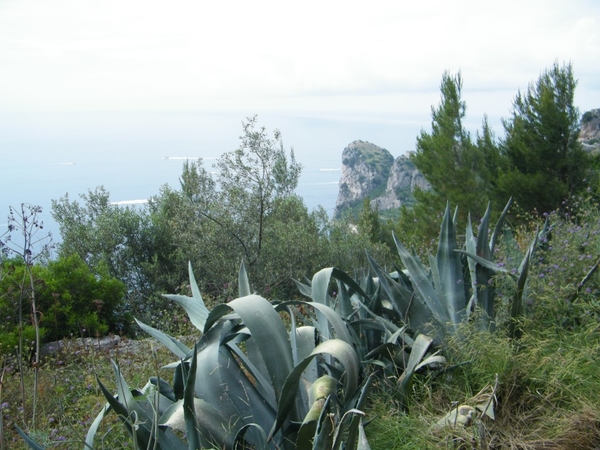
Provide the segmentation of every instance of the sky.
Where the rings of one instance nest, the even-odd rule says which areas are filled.
[[[600,0],[506,0],[493,2],[478,0],[431,0],[313,1],[291,2],[280,0],[226,1],[182,0],[176,1],[0,0],[0,113],[106,111],[285,113],[312,116],[368,117],[375,121],[429,116],[431,106],[439,101],[439,86],[443,71],[462,72],[468,117],[479,124],[484,113],[494,120],[508,116],[514,96],[554,63],[572,62],[578,83],[576,104],[582,112],[600,106]]]

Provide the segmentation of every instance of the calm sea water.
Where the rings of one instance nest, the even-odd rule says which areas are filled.
[[[59,231],[50,214],[51,200],[58,199],[68,193],[71,199],[77,199],[78,195],[101,185],[109,191],[113,202],[132,203],[158,194],[161,186],[167,184],[177,189],[183,163],[188,158],[202,157],[208,169],[223,152],[238,149],[245,114],[139,113],[21,113],[17,114],[0,114],[0,154],[2,163],[0,191],[0,234],[5,230],[9,206],[17,207],[23,202],[43,207],[42,219],[56,242],[60,240]],[[297,159],[304,167],[297,191],[309,209],[322,205],[331,215],[335,206],[341,169],[341,153],[352,140],[365,140],[387,148],[395,157],[413,149],[416,136],[427,119],[413,121],[396,119],[392,117],[319,117],[303,115],[260,114],[258,123],[270,132],[277,127],[281,131],[285,149],[293,147]]]

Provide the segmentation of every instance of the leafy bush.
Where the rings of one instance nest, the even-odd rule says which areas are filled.
[[[117,333],[128,331],[131,319],[124,309],[125,288],[121,282],[108,276],[105,270],[100,267],[95,274],[78,256],[75,255],[49,262],[47,266],[36,265],[31,268],[33,273],[37,312],[41,331],[46,341],[52,341],[71,336],[90,336],[103,335],[110,331]],[[0,339],[4,349],[12,348],[21,321],[26,330],[31,321],[31,305],[26,301],[29,291],[29,285],[23,282],[26,268],[23,262],[18,260],[8,260],[3,263],[3,270],[8,273],[0,282],[0,316],[2,320]]]

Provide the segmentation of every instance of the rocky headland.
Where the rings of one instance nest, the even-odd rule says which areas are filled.
[[[429,185],[422,174],[417,169],[408,156],[404,155],[394,158],[388,150],[366,141],[356,140],[349,144],[342,152],[342,170],[335,210],[334,217],[340,217],[345,210],[360,210],[365,199],[369,198],[372,207],[376,206],[381,213],[397,210],[403,205],[410,206],[414,201],[413,193],[415,189],[428,189]],[[594,109],[583,114],[580,125],[581,130],[578,139],[585,150],[594,153],[600,153],[600,109]]]

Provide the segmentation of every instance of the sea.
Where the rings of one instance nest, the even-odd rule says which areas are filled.
[[[203,158],[205,167],[210,171],[217,158],[225,152],[238,149],[243,131],[242,123],[252,113],[236,112],[203,113],[143,112],[21,112],[17,113],[0,113],[0,237],[7,228],[9,207],[20,209],[22,203],[41,206],[39,217],[44,224],[44,233],[51,233],[54,242],[60,242],[60,231],[51,214],[51,201],[67,195],[71,201],[80,199],[80,195],[101,185],[109,192],[111,201],[122,206],[143,204],[150,197],[159,194],[163,185],[178,188],[183,162]],[[296,193],[303,198],[309,211],[320,205],[332,216],[335,207],[342,167],[341,159],[344,148],[354,140],[368,141],[385,148],[395,157],[413,150],[417,134],[428,123],[428,118],[400,117],[385,115],[310,114],[304,113],[260,113],[256,124],[265,128],[271,137],[273,129],[279,129],[286,150],[293,149],[297,161],[302,164],[303,170]]]

